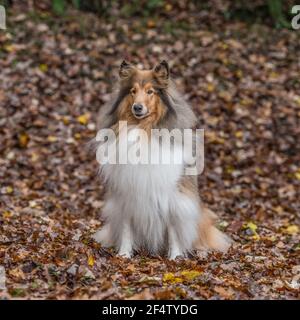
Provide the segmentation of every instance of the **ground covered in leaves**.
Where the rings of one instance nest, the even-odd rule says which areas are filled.
[[[225,20],[220,1],[210,1],[211,6],[198,12],[193,6],[167,5],[159,18],[126,19],[119,17],[117,11],[109,18],[99,18],[91,13],[68,11],[65,17],[57,17],[42,8],[34,12],[16,6],[9,11],[8,29],[0,33],[0,298],[97,299],[155,298],[162,299],[299,299],[300,259],[299,213],[300,209],[300,116],[299,31],[277,30],[269,23],[248,23],[238,20]],[[104,190],[98,177],[95,156],[84,147],[96,134],[97,112],[109,97],[113,76],[123,57],[147,67],[166,57],[172,67],[172,73],[180,89],[198,114],[200,126],[205,128],[205,171],[199,178],[201,195],[204,202],[220,216],[219,226],[236,241],[232,249],[225,255],[211,253],[205,256],[173,262],[161,257],[150,257],[143,253],[130,260],[116,257],[113,250],[105,250],[91,240],[91,234],[101,225],[100,218]]]

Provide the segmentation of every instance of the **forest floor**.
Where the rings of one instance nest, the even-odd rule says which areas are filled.
[[[275,29],[271,24],[246,23],[238,20],[227,21],[217,6],[197,14],[171,6],[166,8],[167,16],[159,19],[123,19],[114,14],[115,19],[99,18],[90,13],[71,11],[62,19],[45,11],[27,12],[17,7],[9,11],[8,29],[0,33],[0,298],[97,299],[298,299],[300,282],[300,241],[299,226],[300,198],[300,90],[300,31]],[[104,190],[97,173],[96,155],[88,151],[86,145],[96,134],[97,112],[108,99],[114,74],[123,58],[148,68],[163,58],[167,59],[179,88],[198,114],[200,127],[205,129],[205,172],[199,177],[200,191],[203,202],[219,216],[218,226],[236,242],[227,254],[210,253],[205,257],[173,261],[140,253],[132,259],[124,259],[116,256],[114,251],[104,249],[91,240],[91,236],[101,224],[100,219]]]

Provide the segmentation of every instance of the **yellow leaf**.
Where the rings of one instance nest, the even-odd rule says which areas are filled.
[[[9,193],[13,193],[14,192],[14,188],[10,186],[6,187],[6,192]]]
[[[234,170],[234,167],[232,165],[228,165],[225,169],[225,171],[227,174],[231,174]]]
[[[62,119],[64,124],[66,125],[70,124],[68,123],[70,122],[68,117],[64,116]]]
[[[48,136],[47,139],[49,142],[56,142],[58,140],[57,137],[53,136]]]
[[[255,233],[252,237],[251,235],[251,239],[256,241],[260,240],[260,238],[259,234]]]
[[[175,277],[173,273],[165,273],[163,276],[163,281],[172,281],[174,278]]]
[[[206,90],[209,92],[213,92],[215,90],[215,86],[211,83],[208,83],[207,86]]]
[[[93,267],[95,262],[95,260],[93,256],[91,255],[89,255],[88,258],[88,265],[91,267]]]
[[[253,231],[254,233],[257,229],[257,225],[256,224],[252,222],[247,222],[249,223],[244,224],[244,227],[245,229],[249,229]]]
[[[24,148],[28,145],[29,139],[30,141],[29,137],[27,133],[21,133],[19,136],[19,145]]]
[[[253,102],[249,99],[242,99],[240,102],[241,105],[246,106],[248,106]]]
[[[9,44],[4,46],[5,51],[9,52],[13,52],[15,48],[12,44]]]
[[[241,71],[240,69],[235,72],[235,73],[238,78],[242,78],[243,76],[243,74],[242,69]]]
[[[243,131],[236,131],[235,133],[235,137],[238,138],[242,138],[243,136]]]
[[[40,64],[39,67],[40,71],[45,72],[49,71],[48,70],[48,66],[45,64]]]
[[[256,167],[255,168],[255,172],[260,175],[264,174],[262,173],[264,172],[260,169],[262,168]]]
[[[201,272],[196,270],[184,270],[186,271],[182,271],[181,274],[183,277],[185,279],[190,281],[193,280],[200,275],[201,275]]]
[[[78,115],[77,120],[80,124],[85,125],[87,124],[90,117],[90,115],[88,114],[84,114],[79,116]]]
[[[163,282],[176,283],[180,283],[184,280],[183,279],[175,276],[174,273],[165,273],[163,277]]]
[[[3,218],[5,218],[6,219],[11,217],[12,215],[13,214],[9,211],[4,211],[3,214]]]
[[[76,138],[74,139],[78,139],[77,140],[81,138],[81,134],[79,133],[75,133],[74,137]]]
[[[291,235],[296,234],[299,232],[299,226],[295,225],[289,225],[289,226],[285,228],[284,232]]]
[[[174,283],[172,284],[181,283],[184,281],[191,281],[193,280],[201,274],[201,272],[196,270],[184,270],[176,275],[173,273],[165,273],[163,277],[163,282]]]
[[[300,180],[300,171],[299,169],[296,173],[295,171],[295,178],[298,180]]]
[[[253,235],[249,235],[248,238],[256,241],[261,239],[260,238],[260,237],[256,230],[258,229],[256,228],[258,228],[256,224],[252,222],[247,222],[249,223],[245,223],[243,226],[244,229],[248,229],[251,230],[252,234]]]

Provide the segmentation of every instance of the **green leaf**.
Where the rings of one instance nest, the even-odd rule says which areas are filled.
[[[62,15],[64,13],[65,9],[65,0],[53,0],[52,3],[52,7],[54,12],[60,15]]]

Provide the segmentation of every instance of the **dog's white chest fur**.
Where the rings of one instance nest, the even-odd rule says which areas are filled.
[[[179,192],[178,185],[184,169],[183,163],[177,162],[178,164],[104,164],[101,169],[101,172],[107,182],[109,189],[108,199],[103,210],[103,215],[107,222],[103,229],[98,235],[98,240],[106,245],[117,245],[121,251],[124,244],[124,232],[128,242],[132,242],[133,248],[139,248],[144,247],[152,253],[157,253],[165,249],[168,241],[168,227],[173,226],[176,234],[176,238],[180,239],[181,247],[174,250],[180,251],[190,247],[196,236],[196,227],[199,216],[198,211],[198,204],[189,197]],[[185,223],[185,218],[193,222],[185,226],[188,232],[180,234],[179,228]],[[181,155],[176,146],[172,151],[173,160],[177,156],[176,152],[178,152],[178,159]],[[158,152],[158,148],[152,148],[151,152]],[[128,131],[129,142],[133,142]],[[160,152],[164,153],[163,148]]]

